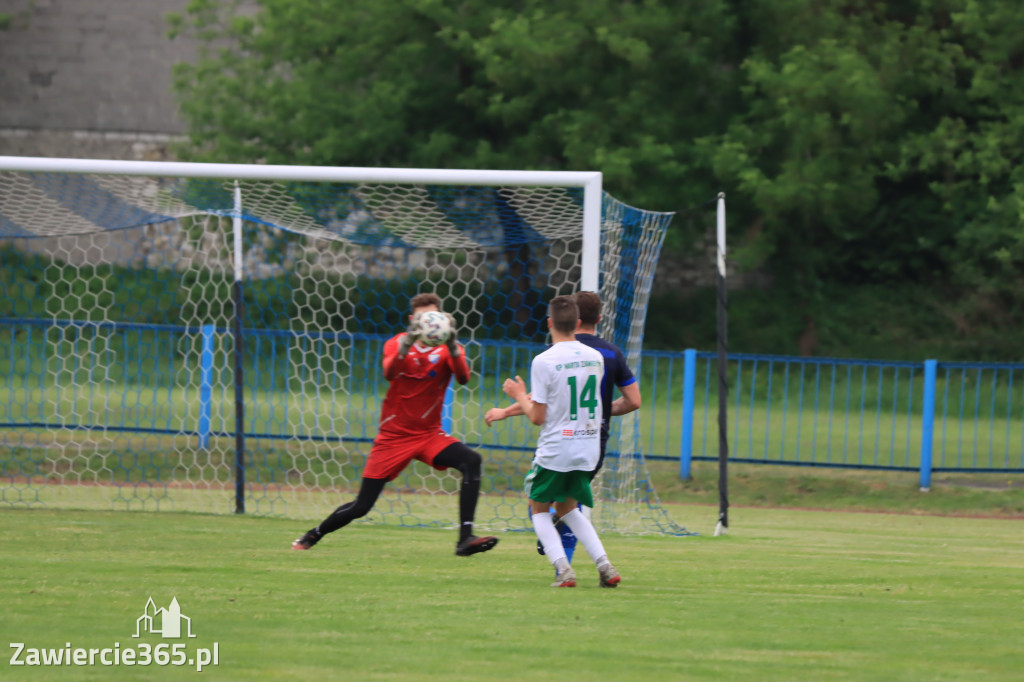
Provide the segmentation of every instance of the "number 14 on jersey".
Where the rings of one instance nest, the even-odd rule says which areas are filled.
[[[586,379],[582,387],[578,387],[577,376],[571,376],[567,377],[570,389],[570,412],[569,419],[572,421],[577,421],[580,408],[585,408],[588,413],[588,418],[595,419],[598,403],[597,378],[595,375],[590,375]]]

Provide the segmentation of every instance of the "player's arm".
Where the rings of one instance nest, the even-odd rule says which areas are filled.
[[[448,352],[448,364],[456,380],[460,385],[464,385],[468,383],[471,377],[471,371],[469,367],[464,348],[457,340],[457,336],[458,332],[455,319],[450,313],[445,313],[450,325],[450,332],[446,344]]]
[[[462,346],[456,343],[459,352],[458,356],[453,356],[449,346],[448,364],[456,380],[460,385],[464,385],[468,383],[471,377],[471,371],[467,361],[465,352]]]
[[[383,357],[382,363],[385,377],[388,382],[392,381],[401,374],[405,358],[405,354],[399,355],[400,342],[396,337],[387,341],[384,346]]]
[[[402,373],[406,356],[414,343],[419,340],[420,328],[420,315],[418,314],[412,317],[405,333],[387,341],[384,346],[383,369],[387,381],[392,381]]]
[[[642,403],[642,398],[638,382],[635,381],[627,386],[620,386],[619,389],[621,396],[612,402],[611,411],[611,416],[617,416],[627,414],[640,408]]]
[[[494,422],[503,420],[510,417],[523,415],[524,413],[518,403],[515,403],[503,408],[498,407],[489,409],[485,415],[485,421],[489,427]],[[530,397],[529,393],[526,397]]]
[[[627,414],[640,408],[642,401],[639,384],[628,365],[625,358],[620,349],[616,348],[616,366],[615,384],[622,396],[612,402],[611,415],[616,416]]]
[[[506,394],[515,401],[515,405],[520,411],[519,413],[528,417],[532,424],[539,425],[543,424],[546,418],[546,404],[534,402],[527,392],[525,383],[520,376],[516,376],[515,379],[507,378],[503,384],[503,389]]]

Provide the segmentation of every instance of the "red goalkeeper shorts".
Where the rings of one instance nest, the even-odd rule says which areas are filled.
[[[404,434],[398,435],[379,434],[375,440],[368,457],[363,473],[364,478],[394,480],[414,458],[439,470],[444,470],[448,467],[437,466],[433,463],[436,455],[452,444],[460,441],[441,431],[432,434],[412,436]]]

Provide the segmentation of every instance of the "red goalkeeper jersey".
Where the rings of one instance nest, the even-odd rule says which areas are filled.
[[[471,377],[464,351],[458,359],[453,359],[445,345],[430,347],[414,344],[404,358],[398,359],[398,344],[404,332],[388,340],[384,346],[383,366],[386,377],[390,383],[381,411],[380,426],[381,433],[390,437],[406,435],[413,436],[437,433],[441,428],[441,416],[445,394],[452,375],[461,384],[466,384]]]

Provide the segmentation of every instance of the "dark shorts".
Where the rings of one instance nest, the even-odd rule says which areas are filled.
[[[592,481],[600,471],[603,465],[605,459],[607,443],[609,439],[609,433],[602,431],[600,443],[600,451],[599,460],[595,468],[589,474],[590,480]]]
[[[441,431],[423,436],[395,435],[380,434],[375,440],[368,457],[363,473],[363,478],[394,480],[412,460],[419,460],[439,470],[448,468],[434,465],[434,460],[437,455],[451,444],[461,442]]]

